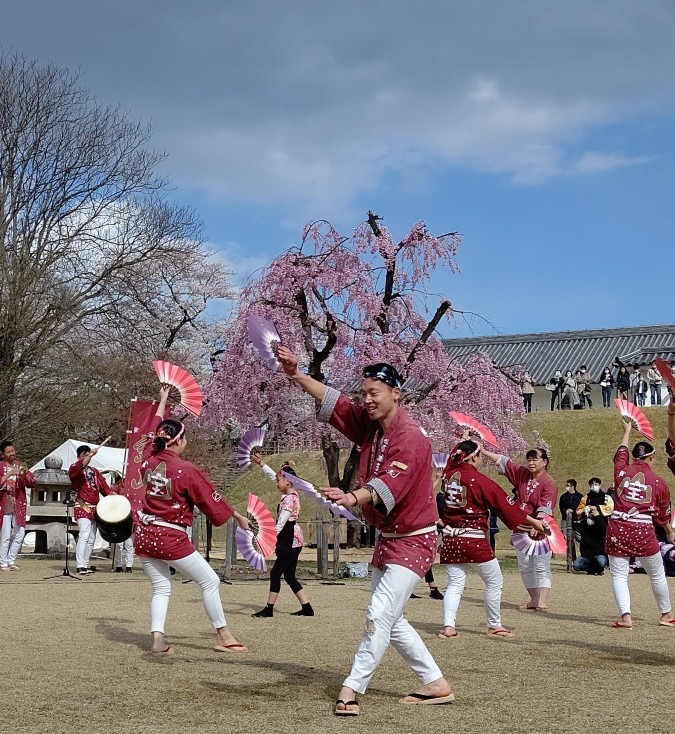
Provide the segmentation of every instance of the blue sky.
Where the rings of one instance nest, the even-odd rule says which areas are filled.
[[[242,278],[297,240],[306,220],[327,218],[345,233],[362,221],[369,208],[381,215],[394,234],[403,236],[417,219],[425,219],[433,232],[460,231],[465,237],[459,254],[460,276],[437,271],[432,288],[447,295],[458,309],[479,314],[443,327],[445,337],[672,323],[675,103],[675,14],[670,0],[518,1],[395,0],[324,2],[297,0],[251,2],[151,0],[99,4],[67,0],[20,3],[1,0],[0,48],[80,71],[82,83],[103,103],[122,106],[132,117],[153,123],[152,145],[168,154],[161,171],[173,181],[172,198],[195,208],[204,220],[207,239]]]

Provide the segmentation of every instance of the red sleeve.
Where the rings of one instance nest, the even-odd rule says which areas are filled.
[[[670,491],[667,484],[659,478],[657,482],[656,512],[653,516],[653,522],[661,527],[671,522],[671,508]]]
[[[104,476],[97,470],[98,489],[103,496],[106,496],[110,494],[116,494],[111,489],[106,480]]]
[[[481,475],[481,489],[486,500],[489,505],[509,529],[513,530],[519,525],[527,522],[527,515],[515,505],[510,503],[503,489],[495,482],[487,476]]]
[[[29,487],[31,488],[35,486],[36,480],[34,476],[30,471],[26,471],[26,473],[20,478],[20,482],[23,487]]]
[[[550,475],[546,475],[546,481],[542,483],[542,488],[539,497],[539,502],[536,510],[538,515],[542,513],[552,515],[553,517],[558,491],[557,485]]]
[[[70,480],[73,485],[80,485],[84,479],[82,461],[78,459],[77,461],[70,466],[68,472]]]
[[[613,458],[614,470],[614,486],[618,488],[621,482],[620,472],[626,469],[629,465],[629,455],[628,448],[622,444],[617,450]]]
[[[333,388],[328,388],[326,394],[321,402],[317,416],[319,421],[328,423],[335,428],[347,438],[354,443],[361,446],[372,423],[364,407],[354,403],[346,396],[341,394]]]
[[[530,471],[525,467],[517,464],[510,459],[508,459],[504,468],[503,473],[514,488],[518,488],[521,484],[525,483],[530,479]]]
[[[223,525],[228,519],[234,515],[234,509],[218,492],[206,474],[200,469],[192,466],[190,488],[190,496],[195,505],[207,516],[215,526]]]

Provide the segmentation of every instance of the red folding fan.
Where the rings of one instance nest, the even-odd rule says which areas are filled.
[[[473,418],[464,414],[454,411],[450,411],[449,415],[461,426],[469,429],[480,437],[482,441],[487,443],[498,449],[499,447],[497,439],[489,429],[481,423]]]
[[[197,417],[200,415],[203,402],[203,395],[193,376],[185,370],[166,361],[152,361],[160,383],[169,385],[175,388],[180,394],[180,403],[184,408]]]
[[[548,516],[542,520],[548,527],[551,533],[546,535],[552,552],[558,554],[566,553],[567,549],[567,545],[566,540],[561,530],[552,516]]]
[[[276,524],[274,518],[264,503],[255,495],[250,493],[248,498],[247,513],[252,522],[254,538],[262,554],[267,557],[271,555],[275,550],[277,537]]]
[[[626,400],[622,399],[615,399],[615,403],[623,418],[628,418],[632,423],[634,428],[642,435],[650,441],[654,438],[653,430],[650,423],[642,411],[638,407]]]
[[[673,375],[671,368],[668,364],[664,359],[659,358],[655,360],[657,368],[659,372],[663,379],[667,382],[670,387],[673,394],[675,395],[675,375]]]

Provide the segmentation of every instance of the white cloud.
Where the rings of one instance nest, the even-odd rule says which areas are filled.
[[[658,156],[649,155],[627,156],[621,153],[611,152],[589,151],[580,157],[572,169],[579,173],[588,173],[605,172],[624,167],[644,165],[651,163],[658,159]]]
[[[218,199],[284,203],[330,216],[346,207],[358,192],[373,190],[389,171],[401,172],[409,183],[431,169],[461,165],[504,175],[521,184],[533,184],[554,176],[644,162],[643,150],[627,151],[612,162],[589,152],[574,165],[572,150],[589,130],[644,113],[672,112],[675,96],[670,70],[675,66],[675,18],[670,0],[636,3],[632,0],[569,0],[563,3],[427,0],[421,5],[399,0],[315,4],[315,0],[259,0],[253,4],[208,0],[195,4],[164,0],[83,6],[75,0],[63,0],[44,6],[42,22],[36,25],[29,10],[14,2],[3,16],[0,44],[15,48],[18,38],[27,53],[84,71],[83,81],[104,101],[121,104],[154,124],[153,144],[170,153],[163,170],[179,184],[195,186]],[[412,164],[416,175],[406,175]]]

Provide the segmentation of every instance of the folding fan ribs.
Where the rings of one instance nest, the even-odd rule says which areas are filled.
[[[673,375],[672,369],[664,359],[659,358],[655,360],[655,362],[658,370],[663,380],[665,380],[670,387],[671,391],[675,396],[675,375]],[[671,400],[673,399],[671,396]]]
[[[265,557],[269,556],[274,552],[277,538],[276,525],[274,518],[264,503],[255,495],[250,493],[248,498],[247,513],[254,527],[253,531],[254,539],[261,553]]]
[[[196,417],[200,415],[202,409],[203,399],[203,395],[193,376],[185,370],[175,365],[168,362],[157,360],[153,362],[153,366],[159,379],[160,383],[169,385],[173,387],[179,392],[181,405]]]
[[[497,440],[493,433],[484,425],[475,419],[467,415],[454,411],[449,411],[449,415],[461,426],[469,429],[480,437],[482,441],[491,445],[496,448],[500,448]]]
[[[281,338],[274,323],[260,316],[252,315],[247,318],[247,328],[249,337],[252,344],[261,357],[271,369],[276,370],[280,365],[278,358],[278,349],[281,344]]]
[[[349,510],[329,500],[317,490],[315,486],[309,482],[286,472],[282,471],[283,476],[292,484],[294,488],[310,496],[319,502],[323,506],[335,515],[339,515],[349,520],[359,520]]]
[[[535,556],[543,555],[549,552],[551,549],[548,538],[538,539],[533,538],[528,532],[517,532],[512,535],[511,541],[515,549],[526,555]]]
[[[235,533],[235,540],[237,548],[247,562],[255,569],[259,571],[266,571],[266,566],[265,557],[262,553],[256,541],[254,533],[238,527]]]
[[[250,428],[242,436],[238,445],[235,456],[238,466],[246,469],[251,466],[251,457],[255,448],[262,447],[267,434],[267,430],[260,428]]]
[[[550,532],[547,536],[546,540],[548,541],[550,548],[553,553],[560,554],[566,553],[567,549],[567,545],[566,540],[560,528],[552,517],[547,517],[542,520],[549,528]]]
[[[649,440],[653,440],[654,436],[652,427],[645,415],[638,407],[626,400],[618,398],[614,401],[622,417],[630,420],[637,431]]]
[[[435,469],[444,469],[447,463],[450,454],[444,453],[432,453],[432,467]]]

